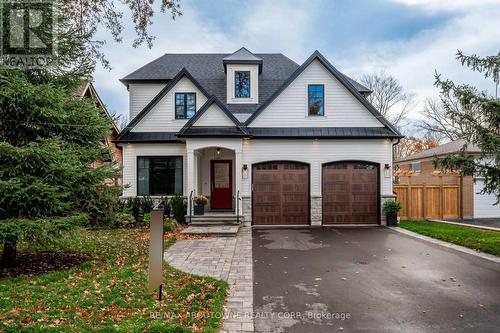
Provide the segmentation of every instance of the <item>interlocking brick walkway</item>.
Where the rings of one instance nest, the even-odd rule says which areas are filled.
[[[197,275],[209,276],[227,281],[230,288],[226,304],[224,322],[220,333],[247,332],[254,332],[254,325],[251,315],[253,311],[253,282],[251,229],[247,227],[241,227],[236,237],[212,237],[204,239],[188,240],[179,240],[165,252],[164,259],[177,269]]]

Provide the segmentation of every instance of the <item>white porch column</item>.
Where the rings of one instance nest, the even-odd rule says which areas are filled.
[[[240,196],[241,199],[242,191],[242,151],[240,150],[235,150],[235,192],[236,190],[235,196],[237,196],[239,190]],[[241,201],[236,199],[236,205],[239,205],[237,210],[241,216],[242,212],[242,203]]]
[[[186,194],[185,194],[188,200],[188,215],[191,208],[191,203],[189,199],[189,197],[191,193],[191,191],[195,190],[195,180],[196,182],[195,173],[196,166],[194,152],[193,150],[187,150],[186,172],[187,176],[187,189]]]

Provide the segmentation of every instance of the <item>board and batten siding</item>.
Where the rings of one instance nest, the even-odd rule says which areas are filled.
[[[201,116],[193,125],[193,127],[219,127],[236,126],[229,118],[220,108],[217,104],[212,104]]]
[[[257,163],[269,161],[294,161],[306,163],[310,165],[311,180],[311,196],[321,196],[322,190],[322,164],[330,162],[351,160],[375,162],[380,164],[380,173],[381,195],[392,195],[392,177],[385,177],[384,168],[385,163],[391,165],[392,149],[392,141],[384,139],[332,140],[333,139],[307,140],[282,139],[284,140],[243,140],[242,163],[248,165],[249,173],[248,177],[242,180],[242,194],[245,196],[251,196],[251,179],[252,165]]]
[[[129,93],[129,118],[130,120],[134,119],[137,114],[157,95],[166,84],[164,83],[130,83],[128,87]]]
[[[317,60],[315,60],[267,107],[253,120],[249,127],[383,127],[383,125]],[[323,84],[325,97],[324,116],[308,116],[308,84]]]
[[[123,164],[123,184],[129,186],[123,190],[123,197],[133,197],[137,195],[137,156],[183,156],[183,190],[185,193],[187,186],[186,157],[186,149],[185,144],[180,143],[178,144],[166,144],[155,143],[151,144],[125,144],[122,146]]]
[[[175,119],[175,93],[196,93],[196,107],[197,111],[207,100],[205,96],[188,78],[184,77],[148,112],[132,130],[132,132],[177,132],[184,126],[188,119]]]

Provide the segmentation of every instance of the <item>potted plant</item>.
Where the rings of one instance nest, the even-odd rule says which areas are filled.
[[[397,216],[398,212],[402,209],[401,203],[395,200],[391,199],[391,200],[386,201],[383,206],[383,211],[386,215],[387,219],[387,225],[390,226],[397,226],[398,222],[397,220]]]
[[[196,195],[193,197],[194,207],[194,215],[204,215],[204,205],[208,202],[208,198],[206,196],[202,195]]]

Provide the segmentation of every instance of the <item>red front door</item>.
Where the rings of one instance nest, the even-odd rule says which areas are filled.
[[[232,160],[211,160],[211,209],[232,209]]]

